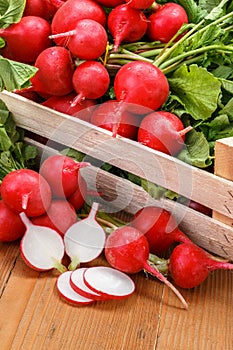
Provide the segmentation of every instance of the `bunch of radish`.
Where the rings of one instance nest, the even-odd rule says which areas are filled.
[[[0,203],[1,207],[0,234],[0,241],[4,242],[9,241],[13,241],[21,237],[25,233],[25,228],[20,219],[19,213],[24,212],[35,225],[40,225],[49,227],[56,230],[62,237],[69,227],[77,221],[76,211],[83,206],[87,192],[87,186],[79,171],[80,168],[89,164],[75,161],[72,158],[60,155],[56,155],[47,158],[41,166],[41,172],[29,169],[23,169],[12,171],[4,177],[1,186],[1,199]]]
[[[179,117],[171,113],[165,116],[161,110],[169,95],[169,86],[167,78],[159,68],[150,62],[136,60],[125,64],[114,74],[108,68],[107,61],[109,51],[117,53],[123,43],[135,43],[146,38],[147,41],[166,43],[175,38],[177,33],[183,25],[188,23],[188,17],[183,7],[175,3],[171,2],[161,5],[149,0],[27,0],[23,16],[20,21],[0,30],[0,35],[6,42],[0,53],[4,57],[34,65],[38,70],[30,80],[31,86],[17,92],[28,97],[29,92],[35,93],[31,98],[50,108],[79,118],[111,131],[114,137],[118,135],[132,139],[152,148],[175,156],[184,146],[186,133],[191,129],[185,128]],[[108,93],[113,87],[115,98],[114,113],[99,113],[97,118],[93,106],[111,101]],[[164,134],[170,135],[165,139]]]

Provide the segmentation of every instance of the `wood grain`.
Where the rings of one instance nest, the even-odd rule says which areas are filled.
[[[217,141],[215,147],[215,164],[214,171],[215,175],[219,176],[228,180],[233,180],[233,138],[226,138]],[[224,214],[217,212],[219,211],[213,211],[213,218],[222,222],[223,222],[228,225],[233,226],[233,220],[230,216],[222,215]]]

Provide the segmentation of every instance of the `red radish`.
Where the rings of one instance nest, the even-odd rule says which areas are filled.
[[[26,231],[20,243],[20,252],[23,259],[27,265],[36,270],[41,271],[45,271],[50,270],[54,268],[58,269],[60,272],[64,272],[66,269],[61,262],[65,252],[64,249],[64,245],[63,241],[61,237],[56,231],[46,227],[33,225],[26,215],[22,212],[20,216],[26,227]]]
[[[122,5],[116,6],[110,13],[108,17],[108,28],[114,40],[114,51],[118,51],[117,50],[119,46],[122,42],[134,42],[139,40],[143,37],[147,30],[147,21],[146,17],[142,11],[132,8],[123,3]]]
[[[107,15],[105,11],[101,5],[96,2],[92,0],[67,0],[57,11],[54,16],[52,20],[51,26],[52,30],[52,34],[56,34],[60,33],[67,32],[74,29],[78,21],[82,19],[92,19],[98,22],[105,27]],[[55,40],[56,44],[62,45],[66,45],[68,39],[60,38]]]
[[[149,244],[147,239],[141,232],[134,228],[129,226],[124,226],[117,229],[107,237],[105,247],[105,256],[109,264],[113,267],[117,269],[126,273],[133,274],[137,273],[142,270],[146,271],[153,275],[163,282],[176,294],[183,304],[186,309],[187,307],[187,303],[176,288],[155,268],[151,266],[148,262],[149,254]]]
[[[126,0],[126,3],[131,7],[135,9],[146,9],[150,7],[154,2],[154,0]]]
[[[22,221],[19,215],[13,211],[5,204],[3,200],[0,200],[0,242],[11,242],[16,240],[22,237],[25,232],[25,226]]]
[[[122,106],[119,102],[112,100],[103,103],[96,107],[93,112],[91,118],[91,123],[95,125],[105,129],[113,132],[114,138],[118,134],[124,137],[135,140],[137,139],[137,133],[139,124],[139,120],[138,115],[135,115],[124,108],[122,111]]]
[[[15,90],[11,92],[21,96],[38,103],[41,103],[42,99],[42,97],[34,91],[30,91],[30,88],[27,92],[27,90]]]
[[[219,269],[233,270],[233,264],[223,261],[221,261],[216,259],[204,250],[193,243],[182,243],[174,248],[170,257],[168,266],[171,276],[178,287],[187,288],[193,288],[200,285],[201,283],[205,281],[211,271]]]
[[[26,215],[30,217],[42,215],[48,208],[51,202],[51,189],[48,183],[43,176],[33,170],[27,169],[22,169],[9,172],[3,179],[1,187],[1,195],[4,202],[14,211],[18,213],[24,211]]]
[[[71,286],[69,282],[70,282],[70,277],[72,273],[72,271],[67,271],[63,273],[57,278],[57,288],[60,296],[66,300],[66,301],[71,303],[75,305],[87,305],[94,302],[94,300],[89,298],[87,298],[76,292]]]
[[[61,7],[67,0],[46,0],[48,4],[49,4],[57,9]]]
[[[147,206],[137,211],[137,212],[133,217],[130,223],[130,225],[138,230],[145,235],[149,243],[150,253],[157,254],[163,252],[172,246],[173,243],[178,242],[190,242],[190,240],[178,227],[177,221],[173,215],[168,211],[162,208],[154,206]]]
[[[32,90],[40,93],[41,94],[61,96],[71,93],[73,89],[72,80],[74,69],[74,67],[71,56],[69,51],[63,47],[55,46],[48,48],[40,53],[36,60],[35,65],[38,69],[35,75],[31,78]]]
[[[81,268],[79,268],[74,271],[70,274],[70,284],[72,288],[73,288],[75,292],[83,296],[84,297],[89,298],[93,300],[102,300],[107,299],[102,294],[94,292],[92,289],[88,288],[84,281],[84,272],[88,269],[85,267]]]
[[[69,269],[74,270],[80,263],[89,262],[93,260],[99,256],[103,252],[106,237],[105,232],[96,220],[96,215],[99,205],[99,204],[94,202],[88,217],[73,224],[66,232],[64,236],[64,240],[65,248],[67,255],[71,258],[71,263]]]
[[[78,187],[67,199],[69,202],[74,208],[77,211],[82,208],[85,202],[86,197],[88,194],[87,184],[83,177],[81,176],[79,176],[79,185]]]
[[[78,95],[72,102],[71,106],[74,106],[82,100],[86,98],[89,99],[97,99],[103,96],[107,91],[109,87],[110,83],[110,79],[109,74],[107,70],[101,62],[95,61],[90,60],[82,63],[77,67],[73,75],[73,85],[74,89]]]
[[[81,101],[73,106],[71,106],[71,105],[73,101],[76,96],[76,93],[72,92],[71,93],[63,96],[52,96],[50,97],[46,100],[41,103],[41,104],[45,106],[66,114],[71,115],[80,119],[90,122],[91,114],[94,107],[97,103],[95,100],[86,99]]]
[[[100,293],[103,297],[107,298],[116,299],[122,299],[128,297],[134,293],[135,289],[135,285],[133,281],[129,276],[122,272],[118,270],[114,269],[110,267],[100,266],[96,266],[88,268],[84,272],[84,281],[88,287],[96,293]]]
[[[157,7],[156,11],[148,17],[148,26],[147,35],[151,41],[159,41],[163,43],[169,42],[182,26],[183,24],[188,23],[188,17],[186,12],[182,6],[175,3],[169,2],[161,6]]]
[[[157,111],[152,113],[151,113],[144,117],[140,125],[138,133],[138,141],[144,145],[161,152],[172,155],[176,155],[183,148],[185,144],[185,134],[193,128],[190,126],[185,129],[181,120],[174,114],[169,112],[161,111]]]
[[[90,19],[80,19],[77,23],[74,29],[70,31],[63,33],[51,35],[49,39],[66,38],[67,40],[67,47],[73,55],[83,60],[94,60],[98,58],[103,55],[106,49],[108,40],[107,33],[105,29],[101,24],[94,20]]]
[[[49,157],[43,161],[40,167],[40,173],[47,181],[50,185],[52,192],[53,196],[58,198],[62,198],[66,197],[67,198],[76,191],[79,185],[79,169],[84,166],[88,166],[88,163],[82,162],[78,162],[69,157],[58,154],[59,155],[54,155]]]
[[[70,226],[71,226],[77,221],[77,217],[76,212],[74,208],[70,203],[65,200],[61,199],[54,199],[51,203],[47,211],[47,212],[42,215],[32,218],[31,220],[34,225],[36,225],[48,227],[56,231],[62,236],[63,236]]]
[[[36,16],[41,17],[47,20],[50,20],[53,16],[55,13],[57,9],[57,6],[52,5],[49,0],[26,0],[25,8],[24,11],[23,16]]]
[[[125,3],[125,0],[97,0],[98,3],[105,7],[109,8],[113,8],[121,4]]]
[[[212,209],[208,207],[207,207],[204,205],[192,200],[188,200],[185,204],[192,209],[193,209],[201,213],[211,217],[212,215]]]
[[[120,68],[116,74],[114,81],[114,89],[117,100],[137,105],[134,108],[135,113],[144,114],[146,109],[155,110],[160,108],[163,104],[167,100],[169,92],[169,85],[167,79],[160,69],[152,64],[147,62],[135,61],[126,64]],[[139,106],[144,106],[143,110]]]
[[[38,55],[44,50],[52,45],[52,41],[48,38],[51,33],[51,28],[49,23],[44,19],[40,17],[34,16],[25,16],[17,23],[12,24],[7,28],[0,28],[0,37],[6,40],[7,48],[12,60],[13,59],[20,62],[29,63],[34,63]]]

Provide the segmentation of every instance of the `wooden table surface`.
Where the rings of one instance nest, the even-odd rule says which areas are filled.
[[[228,271],[214,271],[201,286],[193,290],[180,290],[190,306],[188,310],[183,309],[181,303],[169,289],[156,279],[147,277],[143,272],[132,277],[136,284],[136,291],[131,297],[118,301],[97,302],[87,306],[72,306],[59,297],[56,288],[56,281],[57,273],[53,271],[39,273],[26,266],[19,253],[19,243],[0,244],[0,267],[1,271],[0,280],[0,348],[4,350],[41,350],[53,349],[60,350],[163,350],[213,350],[218,349],[233,350],[233,342],[232,326],[233,318],[233,273]],[[92,264],[101,264],[103,259],[99,259]]]

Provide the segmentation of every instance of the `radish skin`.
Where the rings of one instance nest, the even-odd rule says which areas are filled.
[[[149,255],[149,246],[148,242],[146,238],[141,232],[134,228],[129,226],[124,226],[117,229],[107,237],[105,247],[105,256],[109,264],[113,267],[121,271],[132,274],[137,273],[142,270],[144,270],[148,272],[160,280],[172,290],[182,303],[182,304],[186,310],[189,307],[183,297],[180,293],[157,269],[153,267],[148,263]]]
[[[57,279],[57,289],[61,297],[65,299],[68,302],[75,305],[86,305],[90,304],[94,302],[95,301],[89,298],[86,298],[76,292],[71,286],[69,282],[70,282],[71,271],[67,271],[60,275]]]

